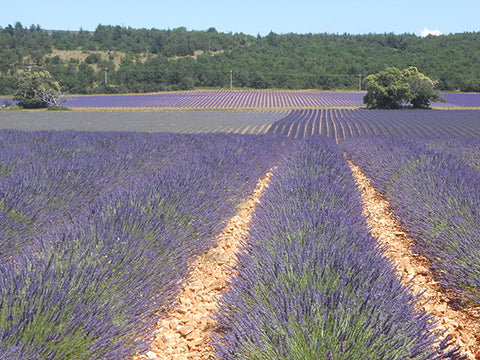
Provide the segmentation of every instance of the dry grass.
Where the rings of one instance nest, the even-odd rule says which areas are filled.
[[[87,57],[91,54],[99,54],[103,60],[112,60],[117,70],[120,66],[122,59],[128,55],[124,52],[112,51],[99,51],[77,50],[61,50],[55,49],[46,57],[51,58],[58,56],[63,62],[68,63],[72,59],[77,59],[81,62],[84,62]],[[200,50],[196,50],[193,55],[181,56],[176,56],[169,59],[175,60],[187,57],[191,57],[195,59],[199,56],[204,54],[207,52]],[[134,54],[141,62],[145,62],[147,60],[147,56],[146,52],[141,54]],[[225,52],[222,50],[220,51],[212,51],[208,54],[214,55]],[[96,65],[91,65],[94,67],[98,69]]]
[[[51,54],[46,57],[52,58],[58,56],[63,62],[68,63],[72,59],[77,59],[81,62],[84,62],[87,57],[91,54],[99,54],[103,60],[112,60],[118,70],[120,65],[121,61],[126,55],[125,53],[121,52],[114,52],[96,51],[74,50],[62,50],[54,49]]]

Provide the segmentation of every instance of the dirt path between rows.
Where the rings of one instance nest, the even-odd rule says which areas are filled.
[[[261,196],[268,185],[273,174],[273,168],[258,183],[251,196],[241,204],[236,215],[230,219],[223,231],[218,238],[217,246],[199,257],[191,266],[191,277],[179,295],[177,305],[158,325],[160,330],[149,351],[145,354],[136,358],[138,360],[143,359],[188,360],[199,359],[203,360],[213,358],[213,347],[209,344],[210,338],[210,332],[215,326],[211,316],[216,309],[216,299],[220,298],[222,290],[226,290],[228,279],[235,274],[231,269],[236,265],[236,254],[239,250],[240,243],[248,234],[250,221],[256,206],[260,201]]]
[[[399,223],[390,211],[389,204],[370,184],[369,180],[358,167],[349,162],[359,189],[361,189],[364,211],[371,233],[378,238],[381,243],[387,246],[386,256],[388,256],[402,281],[410,285],[414,293],[421,293],[419,305],[423,311],[433,314],[438,323],[437,328],[452,336],[452,341],[460,347],[462,354],[471,359],[480,359],[480,342],[479,317],[475,309],[463,311],[453,309],[449,304],[449,300],[444,294],[438,282],[434,280],[429,271],[427,259],[412,252],[413,241],[407,237],[405,229]]]

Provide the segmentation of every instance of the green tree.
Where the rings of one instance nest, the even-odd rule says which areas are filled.
[[[435,89],[439,82],[431,80],[431,79],[418,71],[416,67],[412,66],[402,71],[404,81],[409,85],[410,90],[408,98],[406,100],[411,103],[414,108],[429,108],[430,101],[445,101],[440,92]]]
[[[9,95],[13,94],[16,88],[16,83],[13,77],[7,76],[0,76],[0,95]]]
[[[367,93],[364,97],[364,103],[371,109],[397,109],[407,103],[411,103],[413,108],[429,108],[430,101],[445,101],[441,95],[435,88],[438,83],[418,71],[416,67],[412,66],[402,70],[394,67],[390,67],[385,70],[378,73],[367,76],[365,80]]]
[[[52,106],[56,107],[60,106],[62,93],[61,94],[61,89],[59,84],[48,71],[42,71],[38,72],[26,72],[19,78],[17,90],[14,95],[14,100],[19,102],[19,104],[25,108],[39,108]]]
[[[364,103],[371,109],[396,109],[400,107],[402,102],[406,100],[409,96],[410,88],[407,82],[403,78],[402,71],[394,67],[390,67],[385,70],[378,73],[370,75],[365,78],[367,94],[364,97]]]
[[[99,63],[101,59],[101,55],[97,53],[92,53],[88,55],[85,60],[85,63],[90,64],[95,64]]]
[[[465,86],[462,89],[463,91],[468,92],[480,92],[480,78],[475,78],[467,81]]]
[[[10,70],[15,68],[15,65],[19,62],[19,58],[17,54],[11,49],[5,49],[0,52],[0,73],[7,74]]]

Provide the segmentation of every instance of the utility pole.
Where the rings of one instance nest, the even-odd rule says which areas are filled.
[[[233,70],[230,70],[230,90],[232,90],[233,86]]]
[[[108,69],[106,66],[104,70],[105,70],[105,85],[107,85],[107,73]]]
[[[361,80],[363,75],[362,74],[358,74],[359,80],[359,91],[363,90],[362,89],[362,80]]]

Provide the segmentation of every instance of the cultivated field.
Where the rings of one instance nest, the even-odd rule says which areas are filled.
[[[418,360],[461,359],[460,352],[472,360],[480,357],[475,311],[480,308],[480,230],[480,110],[468,109],[478,98],[454,93],[447,103],[462,110],[358,110],[353,94],[331,93],[331,106],[306,106],[298,96],[296,106],[286,107],[279,94],[256,92],[261,99],[252,102],[221,98],[220,93],[208,100],[176,95],[182,109],[173,110],[173,97],[165,93],[165,106],[152,98],[138,107],[150,110],[1,111],[0,121],[0,359],[43,359],[50,360],[131,359],[142,355],[160,359],[160,348],[178,351],[186,359],[194,346],[205,345],[218,359],[413,359]],[[154,324],[176,309],[180,292],[204,254],[215,247],[220,233],[231,234],[230,221],[264,175],[272,171],[271,181],[254,212],[238,259],[236,275],[214,309],[202,314],[216,322],[201,328],[187,327],[180,316],[172,326],[187,344],[182,350]],[[388,217],[397,219],[411,238],[413,256],[427,259],[420,269],[399,273],[394,261],[387,260],[387,247],[371,234],[360,198],[360,192],[347,159],[360,167],[383,197],[390,201]],[[421,276],[436,284],[435,297],[446,297],[437,312],[425,312],[424,301],[405,282]],[[473,320],[474,326],[435,317],[450,311],[462,312],[459,318]],[[209,258],[219,267],[231,261],[218,251]],[[383,225],[385,220],[376,215],[368,219]],[[399,232],[384,226],[383,232],[398,236]],[[206,288],[207,281],[202,279],[194,287]],[[102,97],[77,97],[84,101]],[[135,95],[137,101],[150,95]],[[443,329],[454,338],[444,338]],[[218,292],[218,281],[210,281]],[[267,109],[277,101],[278,108]]]
[[[100,95],[67,97],[65,106],[75,108],[133,108],[168,109],[252,109],[265,108],[269,109],[276,108],[298,109],[311,108],[353,108],[364,107],[363,100],[364,92],[329,92],[307,91],[269,90],[193,90],[195,91],[172,92],[165,92],[152,94],[130,95]],[[431,105],[437,107],[475,107],[480,108],[480,94],[444,94],[446,103],[439,102]]]
[[[338,109],[313,109],[309,110],[293,110],[284,118],[274,123],[269,127],[268,132],[281,134],[298,139],[313,135],[325,135],[334,139],[337,143],[351,137],[370,135],[405,136],[409,135],[440,136],[454,135],[461,136],[480,136],[480,111],[476,110],[360,110]]]
[[[353,137],[367,135],[381,135],[400,136],[404,135],[467,136],[480,136],[480,110],[395,110],[333,109],[301,109],[297,110],[279,109],[260,109],[256,110],[180,110],[150,111],[80,111],[58,112],[0,112],[0,128],[27,130],[63,130],[100,131],[174,132],[179,133],[217,133],[256,134],[275,133],[298,139],[313,135],[324,135],[332,138],[337,142]]]
[[[308,136],[318,134],[334,138],[336,142],[360,135],[457,135],[480,136],[480,94],[444,94],[447,103],[433,103],[434,111],[409,110],[384,111],[363,109],[363,92],[342,93],[336,92],[295,91],[198,90],[194,91],[133,95],[103,95],[68,97],[65,105],[78,111],[64,112],[0,112],[0,128],[31,130],[60,130],[168,132],[184,133],[215,132],[251,134],[277,133],[298,139]]]
[[[79,108],[100,108],[104,107],[135,108],[180,109],[241,109],[264,108],[301,108],[324,107],[355,107],[362,106],[363,93],[297,91],[255,90],[197,90],[193,91],[170,92],[136,95],[114,95],[94,96],[68,97],[65,106]]]
[[[245,110],[241,111],[223,110],[202,110],[148,111],[90,111],[22,112],[0,112],[0,128],[9,129],[36,130],[61,130],[104,131],[125,131],[158,132],[192,133],[203,132],[225,132],[258,134],[266,132],[271,124],[283,118],[289,114],[290,110],[277,109],[279,110]]]

